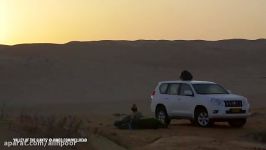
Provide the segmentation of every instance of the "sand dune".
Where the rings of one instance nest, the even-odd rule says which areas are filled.
[[[79,149],[93,149],[100,150],[108,148],[113,149],[134,149],[138,150],[163,149],[200,149],[204,150],[215,149],[219,150],[232,149],[265,149],[265,143],[254,140],[254,136],[258,132],[265,132],[266,84],[266,40],[247,40],[235,39],[233,40],[211,41],[142,41],[121,41],[71,42],[64,44],[23,44],[11,46],[0,45],[0,109],[5,111],[8,115],[24,113],[32,115],[65,113],[69,114],[78,113],[85,114],[83,120],[89,120],[88,133],[89,140],[88,145]],[[222,84],[233,92],[244,95],[250,100],[253,114],[248,121],[247,125],[242,129],[233,129],[225,124],[219,124],[211,128],[201,128],[190,125],[187,121],[179,120],[172,123],[168,129],[150,130],[119,130],[114,128],[112,124],[116,118],[111,115],[115,113],[128,113],[132,103],[136,103],[145,115],[152,115],[149,108],[150,94],[158,81],[163,80],[177,80],[182,69],[188,69],[193,73],[196,80],[211,80]],[[9,131],[6,123],[0,122],[0,141],[13,136],[18,136],[19,132]]]
[[[183,69],[187,69],[191,71],[197,80],[208,80],[215,81],[224,85],[235,93],[239,93],[248,97],[253,107],[265,107],[266,90],[266,50],[266,40],[237,40],[207,41],[146,41],[142,40],[136,41],[106,41],[84,42],[71,42],[64,44],[23,44],[11,46],[0,46],[0,70],[1,86],[0,102],[4,101],[8,103],[10,107],[22,109],[30,108],[45,112],[47,107],[52,111],[80,111],[85,112],[89,110],[99,113],[108,112],[126,112],[128,107],[133,103],[139,104],[144,112],[149,112],[149,96],[158,81],[163,80],[176,80]]]

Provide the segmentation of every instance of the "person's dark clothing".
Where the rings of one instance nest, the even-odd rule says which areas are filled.
[[[129,129],[131,125],[130,124],[131,120],[131,116],[129,115],[128,115],[124,117],[120,120],[118,120],[114,122],[114,126],[120,129]]]
[[[131,120],[129,115],[125,117],[121,120],[117,121],[114,122],[114,126],[120,129],[152,129],[165,128],[165,125],[161,123],[162,122],[155,118],[141,118],[137,120]]]
[[[193,77],[192,75],[189,71],[185,70],[181,73],[180,78],[182,80],[186,81],[190,81],[194,78]]]

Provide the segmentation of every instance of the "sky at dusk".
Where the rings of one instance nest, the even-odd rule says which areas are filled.
[[[236,38],[251,39],[266,38],[266,0],[0,0],[0,44],[8,44],[10,45],[22,43],[65,43],[71,41],[113,40],[130,40],[147,39],[156,40],[160,39],[173,40],[192,40],[196,39],[209,40],[215,40]]]

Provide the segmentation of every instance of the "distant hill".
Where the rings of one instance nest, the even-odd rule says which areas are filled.
[[[1,45],[0,43],[0,50],[6,48],[10,46],[5,45]]]
[[[150,95],[158,81],[165,80],[177,80],[181,71],[185,69],[190,70],[197,80],[208,80],[215,81],[224,85],[231,90],[244,95],[251,99],[252,104],[257,107],[266,106],[266,102],[261,101],[266,98],[265,88],[266,90],[266,58],[266,39],[252,40],[232,39],[234,40],[208,41],[195,40],[191,41],[175,40],[177,41],[157,40],[119,41],[111,41],[71,42],[64,44],[22,44],[11,46],[0,45],[0,92],[0,101],[8,101],[13,107],[27,107],[32,105],[45,106],[55,105],[56,109],[67,107],[71,110],[77,106],[78,109],[101,109],[105,111],[115,111],[114,108],[121,109],[125,109],[133,103],[139,104],[148,111]]]

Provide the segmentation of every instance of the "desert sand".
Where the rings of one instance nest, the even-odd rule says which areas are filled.
[[[144,40],[134,41],[111,41],[71,42],[64,44],[23,44],[11,46],[0,45],[0,92],[0,105],[7,119],[15,117],[23,113],[37,115],[61,115],[68,114],[81,116],[89,121],[88,125],[90,129],[88,133],[90,141],[89,149],[141,149],[147,150],[152,149],[202,149],[206,150],[213,149],[266,149],[265,143],[254,140],[253,134],[265,131],[266,119],[266,68],[266,39],[252,40],[232,39],[234,40],[208,41],[163,41],[148,41]],[[150,95],[159,80],[178,80],[180,72],[185,69],[192,71],[195,80],[210,80],[221,84],[234,93],[246,96],[251,104],[253,115],[243,129],[233,129],[223,123],[207,129],[196,127],[183,120],[174,121],[167,129],[129,131],[115,129],[112,124],[117,117],[112,116],[116,113],[130,113],[129,108],[133,103],[137,104],[145,116],[154,116],[150,112]],[[13,131],[4,130],[9,126],[1,123],[0,129],[1,140],[18,135]],[[78,149],[87,149],[89,148],[85,146]]]

